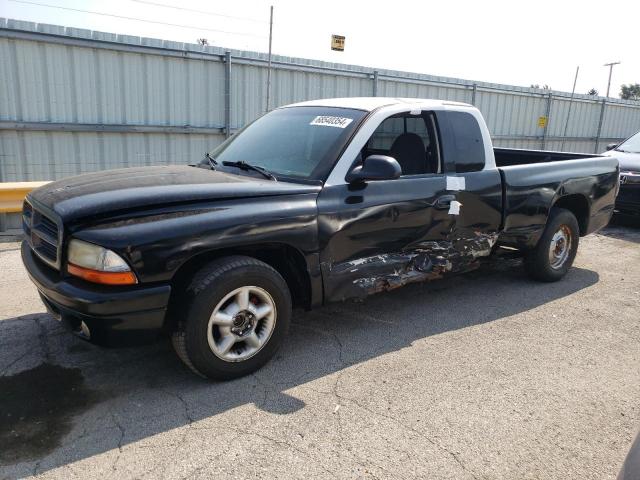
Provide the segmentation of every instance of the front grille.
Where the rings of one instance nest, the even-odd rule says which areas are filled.
[[[23,204],[23,210],[22,214],[23,222],[23,226],[25,230],[25,234],[27,233],[27,229],[30,229],[33,210],[30,204],[26,201]]]
[[[627,183],[621,185],[619,191],[617,198],[617,201],[627,202],[634,203],[640,203],[640,183]]]
[[[44,261],[55,268],[59,268],[60,247],[61,239],[61,230],[57,222],[52,219],[48,214],[45,214],[32,206],[27,200],[23,205],[23,230],[27,241],[35,253]]]
[[[58,232],[58,228],[56,224],[48,218],[44,216],[40,216],[40,227],[42,231],[52,237],[57,238]]]
[[[46,241],[42,241],[36,248],[36,251],[40,254],[53,262],[57,262],[57,245],[52,244]]]

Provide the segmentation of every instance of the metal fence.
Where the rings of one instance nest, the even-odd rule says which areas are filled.
[[[0,181],[52,180],[79,173],[116,167],[194,162],[230,134],[265,111],[267,58],[265,54],[93,31],[0,18]],[[421,97],[462,101],[474,104],[483,112],[496,145],[524,148],[561,149],[582,152],[600,152],[608,142],[619,141],[640,128],[640,103],[577,94],[571,106],[568,93],[479,82],[277,56],[273,60],[271,99],[274,106],[310,99],[349,96]],[[570,108],[571,112],[566,138],[562,137]],[[546,126],[539,123],[539,117],[547,117]]]

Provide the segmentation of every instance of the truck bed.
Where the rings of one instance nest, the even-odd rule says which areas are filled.
[[[495,148],[496,162],[502,179],[503,199],[503,231],[500,241],[507,246],[531,248],[536,244],[543,231],[552,206],[557,206],[585,213],[578,216],[581,236],[598,230],[607,224],[613,211],[618,181],[618,160],[613,157],[571,153]],[[555,202],[558,197],[562,197],[562,202]]]
[[[502,148],[494,148],[494,153],[496,166],[501,167],[520,165],[526,165],[542,163],[598,157],[598,155],[552,151],[520,149]]]

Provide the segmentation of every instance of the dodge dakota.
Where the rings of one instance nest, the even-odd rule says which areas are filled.
[[[601,229],[610,221],[619,184],[618,159],[570,153],[494,148],[480,111],[467,104],[434,100],[383,98],[346,98],[305,102],[278,108],[253,121],[193,165],[131,168],[91,173],[54,182],[31,192],[24,202],[22,260],[48,311],[90,342],[107,345],[146,340],[164,333],[171,336],[177,354],[196,374],[213,379],[228,379],[247,374],[265,364],[285,338],[295,307],[310,309],[328,302],[356,299],[411,283],[437,279],[473,269],[498,249],[509,249],[522,255],[525,269],[535,279],[548,282],[560,280],[573,264],[580,237]]]

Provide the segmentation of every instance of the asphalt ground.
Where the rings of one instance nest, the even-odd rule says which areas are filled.
[[[17,243],[0,243],[0,478],[40,477],[65,479],[118,478],[282,478],[614,479],[640,427],[640,225],[611,226],[601,233],[582,238],[575,266],[563,281],[549,285],[527,279],[518,260],[493,262],[470,274],[427,284],[415,284],[356,303],[332,304],[312,312],[297,312],[286,344],[266,367],[251,376],[225,383],[207,382],[195,376],[178,361],[168,342],[131,349],[101,349],[69,335],[44,309],[21,264]]]

